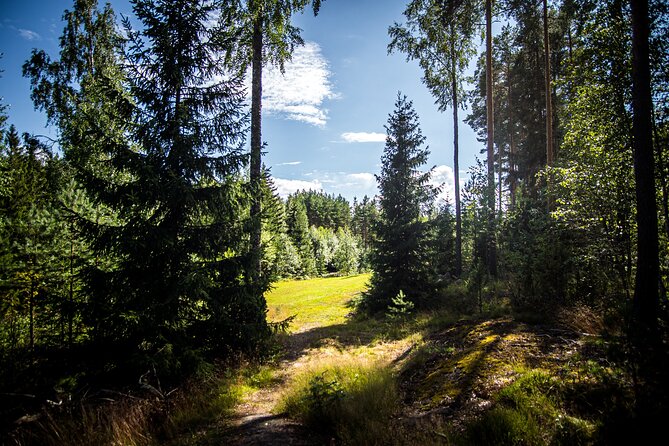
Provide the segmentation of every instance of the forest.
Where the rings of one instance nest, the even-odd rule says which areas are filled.
[[[666,371],[669,366],[669,4],[662,0],[407,0],[403,16],[388,24],[387,49],[420,66],[423,82],[453,133],[454,198],[440,202],[428,163],[429,147],[412,100],[399,91],[385,123],[386,139],[376,179],[378,195],[352,200],[323,191],[301,190],[281,198],[264,158],[262,70],[284,66],[304,40],[292,20],[297,13],[327,14],[320,0],[132,0],[133,20],[94,0],[75,0],[64,14],[58,55],[35,49],[22,66],[32,102],[58,137],[54,142],[14,127],[9,106],[0,102],[0,439],[7,444],[255,444],[224,436],[210,442],[190,434],[224,416],[205,403],[212,388],[229,399],[235,384],[252,382],[291,354],[290,335],[319,332],[287,312],[276,318],[269,297],[291,284],[316,287],[313,281],[369,276],[368,283],[346,301],[336,336],[321,327],[323,349],[327,335],[347,346],[365,342],[414,340],[398,370],[388,365],[368,389],[396,389],[393,414],[365,406],[342,427],[356,394],[342,375],[323,371],[311,377],[302,399],[286,396],[281,410],[311,429],[328,431],[328,438],[304,444],[616,444],[642,440],[664,431],[669,400]],[[528,336],[582,347],[560,374],[546,365],[511,371],[489,411],[473,410],[450,385],[472,386],[440,366],[470,372],[472,357],[490,353],[487,368],[506,360],[491,353],[504,342],[527,342]],[[482,150],[460,186],[458,115],[476,132]],[[144,420],[133,435],[117,437],[115,416]],[[419,398],[426,405],[417,427],[400,421]],[[456,333],[480,333],[478,348]],[[390,439],[380,425],[403,425]],[[190,412],[188,424],[176,420],[185,406]],[[449,394],[437,402],[437,387]],[[387,417],[365,422],[365,414]]]

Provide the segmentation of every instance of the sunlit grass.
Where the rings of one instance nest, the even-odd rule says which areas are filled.
[[[273,322],[281,321],[291,316],[296,316],[291,325],[291,331],[303,331],[317,326],[322,327],[346,323],[346,316],[352,310],[346,305],[351,299],[366,290],[370,274],[361,274],[356,276],[321,278],[302,280],[289,280],[276,283],[273,290],[266,295],[268,307],[268,321]]]
[[[286,413],[293,417],[301,420],[315,429],[323,430],[335,436],[344,444],[376,444],[388,434],[387,422],[399,406],[399,398],[395,379],[390,368],[386,364],[360,357],[342,355],[308,365],[290,381],[276,409],[279,413]]]

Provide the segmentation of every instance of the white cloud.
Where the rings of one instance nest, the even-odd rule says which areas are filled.
[[[330,82],[331,73],[329,69],[328,62],[322,54],[320,46],[314,42],[305,42],[305,44],[296,48],[291,61],[285,64],[283,75],[277,67],[269,67],[263,71],[263,109],[269,114],[275,114],[293,120],[301,121],[318,126],[324,126],[328,120],[327,111],[323,106],[325,100],[338,98]]]
[[[323,189],[321,181],[317,180],[308,181],[277,178],[273,178],[275,184],[279,195],[284,198],[293,193],[300,190],[314,190],[318,191]]]
[[[341,194],[350,201],[355,197],[361,198],[365,195],[372,197],[378,193],[376,181],[374,174],[366,172],[355,173],[314,171],[303,174],[308,180],[273,178],[275,184],[279,195],[284,198],[297,191],[306,190],[310,190],[323,191],[330,194]]]
[[[289,166],[298,165],[302,163],[302,161],[293,161],[289,162],[286,162],[275,164],[277,166]]]
[[[376,179],[374,174],[365,172],[363,173],[356,173],[348,174],[347,176],[352,182],[356,183],[361,187],[368,190],[372,188],[376,187]]]
[[[368,172],[358,172],[354,173],[340,172],[314,171],[303,174],[307,180],[273,178],[280,196],[284,198],[290,194],[302,190],[314,190],[343,195],[351,202],[355,196],[359,199],[365,195],[372,197],[379,193],[375,174]],[[437,165],[432,172],[430,184],[436,187],[441,186],[441,193],[437,196],[437,201],[445,200],[452,204],[454,203],[454,178],[453,169],[446,165]]]
[[[348,143],[357,143],[380,142],[386,142],[386,134],[374,132],[346,132],[341,135],[341,137],[344,141]]]
[[[455,195],[454,188],[454,175],[452,167],[445,165],[438,165],[433,170],[430,183],[434,186],[441,186],[442,188],[441,192],[438,196],[438,200],[445,200],[453,204]]]
[[[31,41],[35,40],[39,40],[41,38],[39,34],[33,31],[26,29],[18,29],[19,35],[26,40]]]

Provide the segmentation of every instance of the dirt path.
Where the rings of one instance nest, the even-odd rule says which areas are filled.
[[[383,326],[371,327],[372,322],[343,324],[337,326],[309,327],[284,338],[284,354],[273,370],[272,385],[248,394],[236,408],[232,416],[222,421],[214,437],[197,445],[295,445],[300,446],[335,445],[335,439],[309,429],[297,422],[274,412],[282,394],[296,374],[315,365],[349,360],[378,361],[397,370],[404,415],[395,420],[411,431],[432,433],[447,424],[455,432],[491,407],[494,394],[514,380],[524,371],[537,369],[558,374],[561,365],[574,360],[575,355],[584,353],[582,340],[576,334],[546,327],[525,325],[507,317],[488,321],[463,320],[419,332],[415,326],[393,336],[383,332]]]
[[[218,438],[218,442],[209,444],[221,444],[241,446],[256,445],[283,445],[310,446],[335,444],[334,439],[318,432],[313,432],[298,422],[273,412],[290,378],[304,368],[323,359],[363,355],[390,363],[406,355],[407,351],[412,348],[413,339],[404,339],[385,341],[362,336],[354,330],[338,331],[336,327],[307,327],[284,338],[284,352],[281,360],[276,366],[274,374],[275,381],[273,385],[249,394],[236,408],[232,417],[227,420],[227,427]]]
[[[227,420],[230,427],[222,432],[220,444],[240,446],[271,445],[312,446],[330,444],[333,440],[316,432],[311,431],[300,423],[282,415],[273,413],[283,390],[289,379],[304,362],[309,360],[314,345],[320,341],[318,334],[314,332],[303,331],[287,336],[284,340],[284,353],[283,358],[276,367],[275,376],[275,383],[271,387],[261,389],[245,397],[242,403],[237,406],[231,418]]]

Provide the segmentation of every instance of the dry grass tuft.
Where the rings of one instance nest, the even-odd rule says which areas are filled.
[[[564,308],[559,311],[557,319],[560,325],[577,333],[593,335],[601,335],[605,332],[607,325],[602,311],[598,311],[589,306],[581,304],[576,305],[568,308]]]

